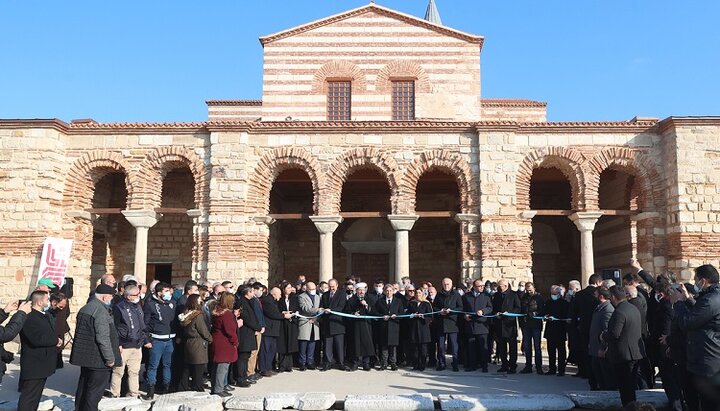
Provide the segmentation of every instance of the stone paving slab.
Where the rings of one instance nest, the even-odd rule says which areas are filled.
[[[289,408],[294,407],[297,401],[303,394],[297,393],[273,393],[265,396],[264,406],[266,410],[281,410],[285,408]]]
[[[345,398],[344,407],[344,411],[384,411],[388,410],[399,411],[434,411],[434,406],[432,394],[422,393],[416,394],[380,395],[349,395]]]
[[[618,391],[579,391],[577,392],[567,392],[566,394],[575,404],[579,408],[599,410],[621,409],[622,405]],[[664,408],[669,406],[669,402],[663,390],[657,390],[637,390],[636,395],[637,401],[651,404],[657,408]]]
[[[125,397],[121,398],[102,398],[98,406],[98,411],[122,411],[127,407],[143,405],[143,401],[137,398]],[[151,405],[149,402],[147,406]]]
[[[334,406],[337,397],[332,393],[326,392],[308,392],[298,398],[294,405],[295,410],[318,411],[327,410]]]
[[[537,410],[558,411],[572,410],[575,406],[574,402],[570,400],[567,396],[556,394],[484,394],[475,396],[459,395],[438,395],[442,411],[533,411]]]
[[[224,404],[225,408],[230,411],[262,410],[264,409],[264,404],[265,396],[235,396],[227,399]]]

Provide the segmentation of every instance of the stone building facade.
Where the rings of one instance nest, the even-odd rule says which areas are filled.
[[[540,288],[605,270],[627,270],[632,255],[651,271],[675,270],[683,279],[691,278],[692,268],[704,263],[720,264],[720,117],[637,118],[614,122],[546,122],[546,103],[519,99],[482,99],[479,62],[483,38],[372,4],[259,39],[264,47],[263,100],[208,101],[208,121],[197,123],[101,123],[93,121],[0,120],[0,284],[19,298],[35,284],[43,240],[50,235],[74,240],[69,275],[75,279],[76,292],[84,295],[102,274],[135,274],[149,281],[154,278],[180,283],[188,279],[241,280],[254,277],[269,283],[303,274],[312,279],[343,278],[351,273],[370,281],[378,277],[391,280],[407,274],[417,280],[438,281],[441,277],[525,280],[534,279]]]

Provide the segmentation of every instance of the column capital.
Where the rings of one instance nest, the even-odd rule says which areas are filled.
[[[253,217],[253,221],[258,224],[265,224],[269,226],[275,223],[277,220],[269,216],[256,216],[258,217]]]
[[[162,215],[155,212],[151,210],[122,210],[121,212],[130,223],[132,225],[136,228],[150,228],[155,225]]]
[[[419,217],[420,216],[414,215],[388,215],[387,217],[395,231],[410,231]]]
[[[517,215],[521,218],[526,219],[530,219],[534,218],[537,214],[537,210],[526,210],[521,212]]]
[[[454,216],[454,220],[459,223],[464,222],[477,222],[480,220],[480,216],[477,214],[465,214],[459,213]]]
[[[596,224],[598,220],[603,214],[602,212],[577,212],[570,215],[569,217],[575,224],[579,231],[593,231]]]
[[[339,216],[310,216],[311,221],[314,223],[320,234],[325,234],[332,233],[336,230],[339,225],[343,220],[343,217]]]

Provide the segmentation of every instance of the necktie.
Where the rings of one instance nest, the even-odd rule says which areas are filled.
[[[332,300],[334,296],[334,292],[331,292],[329,296],[329,299]]]
[[[387,301],[387,302],[388,307],[391,303],[391,301],[389,298]]]

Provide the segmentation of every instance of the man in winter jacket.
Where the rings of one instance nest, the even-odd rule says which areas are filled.
[[[13,354],[5,351],[3,344],[13,340],[21,330],[28,314],[32,308],[31,302],[25,302],[19,305],[17,301],[12,301],[6,305],[4,309],[0,311],[0,325],[9,317],[9,313],[15,310],[18,310],[5,327],[0,326],[0,385],[6,370],[6,364],[11,362],[14,358]]]
[[[77,313],[76,327],[70,359],[71,364],[81,367],[81,371],[75,400],[76,410],[97,410],[99,402],[107,385],[112,369],[122,365],[122,361],[119,349],[119,341],[110,310],[115,293],[115,288],[102,283],[95,290],[93,298]]]
[[[151,345],[149,355],[147,374],[148,391],[145,399],[153,399],[156,389],[158,367],[161,361],[163,365],[162,382],[157,391],[162,393],[166,392],[171,379],[172,365],[172,359],[175,346],[176,328],[175,304],[172,299],[172,289],[169,284],[161,282],[155,286],[153,296],[147,300],[143,308],[144,319]]]
[[[697,299],[692,299],[684,286],[680,288],[680,292],[674,293],[674,300],[686,301],[689,310],[678,317],[678,321],[680,329],[687,332],[687,371],[699,398],[701,409],[706,410],[715,410],[720,409],[720,296],[719,275],[717,269],[711,265],[702,265],[695,270],[695,285],[701,290]]]
[[[137,286],[131,285],[124,288],[124,299],[113,306],[112,310],[114,322],[118,334],[123,367],[114,367],[111,383],[111,391],[113,398],[121,395],[121,382],[127,366],[128,375],[128,397],[139,397],[139,373],[142,357],[142,347],[151,348],[147,337],[143,311],[140,302],[140,290]]]
[[[520,299],[516,293],[509,289],[509,282],[505,279],[498,280],[498,291],[492,298],[493,312],[498,315],[494,323],[496,330],[495,334],[497,339],[497,350],[502,364],[498,372],[507,372],[511,374],[516,372],[517,364],[517,317],[504,314],[519,314],[521,309]]]
[[[55,321],[48,313],[50,305],[48,292],[36,291],[31,294],[32,310],[27,316],[20,333],[22,354],[20,361],[21,372],[19,384],[20,394],[17,409],[21,411],[33,411],[37,410],[47,378],[55,372],[56,359],[56,352],[58,345],[58,339],[55,333]]]
[[[488,318],[483,316],[490,315],[493,309],[491,298],[484,291],[484,284],[480,279],[476,279],[473,284],[473,289],[462,296],[463,304],[463,311],[474,313],[473,315],[464,314],[467,340],[468,360],[465,366],[465,371],[473,371],[480,367],[483,373],[488,373],[489,354],[487,348],[488,322]]]
[[[458,313],[451,311],[462,311],[462,305],[461,296],[454,290],[452,281],[449,277],[442,280],[442,290],[433,301],[433,309],[441,313],[433,319],[433,326],[437,334],[437,370],[440,371],[444,370],[446,366],[446,342],[450,349],[452,356],[452,365],[453,371],[459,371],[458,360]]]
[[[541,340],[543,325],[543,321],[535,317],[544,317],[544,301],[540,295],[536,291],[533,282],[525,282],[525,291],[521,298],[521,312],[526,315],[519,319],[523,335],[523,344],[526,363],[524,368],[520,373],[532,373],[533,355],[534,350],[535,369],[538,374],[543,374],[542,365],[542,359]]]

